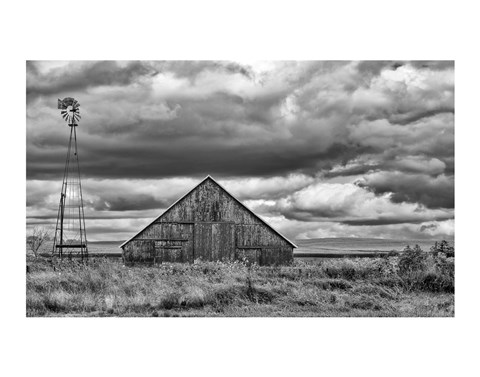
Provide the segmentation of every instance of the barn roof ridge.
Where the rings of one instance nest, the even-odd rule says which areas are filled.
[[[149,227],[159,219],[165,214],[180,201],[187,196],[192,192],[204,182],[209,179],[211,180],[231,197],[244,208],[253,215],[257,218],[265,225],[272,230],[296,249],[297,245],[295,244],[277,230],[275,229],[262,218],[254,212],[239,200],[226,189],[219,183],[209,174],[196,185],[186,193],[179,198],[173,203],[164,211],[152,221],[148,224],[142,229],[119,246],[121,248],[132,240],[143,231]]]

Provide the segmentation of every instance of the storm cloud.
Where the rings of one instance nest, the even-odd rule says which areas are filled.
[[[326,61],[229,62],[223,61],[89,61],[60,62],[28,61],[27,67],[27,224],[45,217],[55,219],[68,139],[68,128],[56,109],[56,99],[71,96],[80,101],[82,118],[77,134],[87,216],[98,229],[108,229],[114,218],[121,222],[115,236],[126,238],[141,222],[162,211],[209,173],[290,237],[308,237],[345,232],[345,236],[365,234],[365,226],[374,234],[376,229],[395,238],[453,233],[454,183],[454,64],[450,61]],[[92,238],[108,232],[92,231]]]

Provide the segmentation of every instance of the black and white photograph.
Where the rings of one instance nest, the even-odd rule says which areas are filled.
[[[197,61],[26,61],[27,125],[27,168],[27,316],[160,316],[343,317],[454,317],[455,261],[454,224],[454,61]]]
[[[0,5],[2,46],[0,103],[2,107],[2,239],[0,375],[37,377],[134,376],[266,376],[445,377],[479,375],[477,340],[480,336],[478,288],[478,203],[477,166],[480,71],[477,58],[478,12],[473,2],[403,0],[395,3],[377,0],[295,1],[148,0],[75,2],[18,0]]]

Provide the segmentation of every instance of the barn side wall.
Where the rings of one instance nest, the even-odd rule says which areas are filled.
[[[293,262],[293,246],[265,224],[211,180],[206,180],[177,203],[152,224],[123,247],[125,261],[156,262],[191,262],[195,259],[222,260],[246,259],[261,265],[286,264]],[[220,240],[220,244],[226,247],[214,250],[209,254],[199,250],[199,237],[204,237],[207,244],[209,227],[213,233],[212,237],[225,237],[225,240]],[[203,226],[207,232],[198,232]],[[208,244],[203,246],[208,249]]]

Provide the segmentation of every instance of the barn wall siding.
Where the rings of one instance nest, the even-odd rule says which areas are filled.
[[[193,262],[194,259],[231,261],[235,259],[246,260],[263,265],[288,264],[293,260],[293,246],[242,205],[211,179],[206,179],[198,186],[174,205],[158,219],[123,246],[125,261],[133,261],[159,263],[166,262]]]

